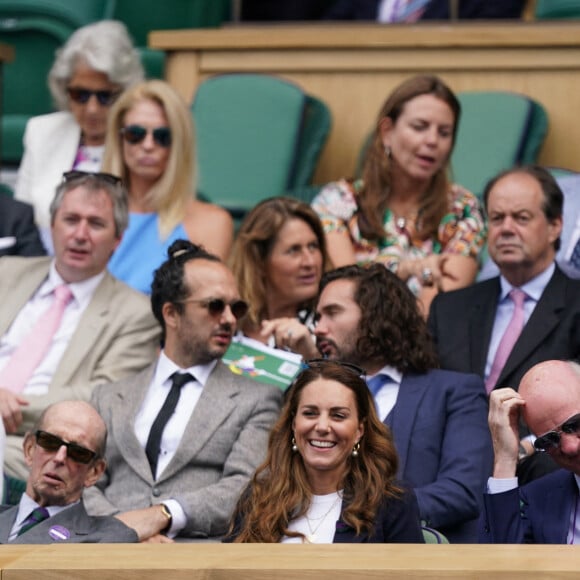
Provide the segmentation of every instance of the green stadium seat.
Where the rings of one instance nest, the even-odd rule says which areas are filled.
[[[197,165],[199,170],[198,189],[203,197],[228,209],[235,218],[241,219],[256,203],[268,197],[282,194],[296,188],[308,185],[330,126],[330,114],[326,106],[318,100],[305,94],[298,86],[273,76],[249,74],[226,74],[209,78],[199,86],[191,107],[196,133]]]
[[[576,19],[580,18],[580,0],[536,0],[534,15],[536,20],[561,19]]]

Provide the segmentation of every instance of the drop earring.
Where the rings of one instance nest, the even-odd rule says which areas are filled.
[[[358,457],[359,453],[358,454],[360,447],[360,443],[358,442],[354,445],[352,453],[353,458],[354,457]]]
[[[298,446],[297,448],[296,442],[294,437],[293,436],[291,441],[292,445],[292,450],[293,452],[297,452],[298,450]]]
[[[384,148],[385,155],[386,155],[388,159],[390,159],[392,158],[392,154],[391,147],[387,145]]]

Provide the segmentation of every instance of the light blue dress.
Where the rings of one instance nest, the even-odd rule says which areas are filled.
[[[167,251],[170,245],[178,239],[189,239],[182,224],[177,225],[171,233],[162,241],[159,236],[159,219],[157,213],[130,213],[128,227],[124,234],[120,244],[109,261],[108,268],[111,274],[135,289],[148,295],[150,294],[154,271],[167,259]]]

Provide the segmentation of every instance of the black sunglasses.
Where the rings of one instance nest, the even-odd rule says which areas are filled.
[[[77,170],[72,170],[63,173],[63,182],[67,183],[74,180],[83,178],[88,177],[93,177],[97,179],[100,179],[112,185],[118,185],[122,183],[122,179],[119,177],[109,173],[97,172],[88,172]]]
[[[310,359],[302,362],[301,366],[301,370],[305,370],[312,367],[316,368],[317,366],[330,365],[335,365],[340,366],[348,370],[352,371],[359,377],[364,378],[366,375],[366,371],[360,367],[354,364],[347,362],[331,359],[318,358],[314,359]]]
[[[97,457],[97,453],[75,443],[66,442],[57,436],[42,430],[37,430],[35,436],[37,444],[43,449],[50,452],[56,452],[64,445],[67,449],[67,456],[72,460],[81,464],[88,464]]]
[[[245,316],[248,310],[248,304],[242,300],[236,300],[229,303],[222,299],[218,298],[212,298],[203,300],[187,299],[182,301],[182,303],[197,303],[208,309],[209,313],[213,316],[221,315],[224,311],[227,304],[231,308],[232,313],[237,320]]]
[[[160,146],[166,148],[171,145],[171,129],[168,127],[159,127],[151,130],[139,125],[130,125],[121,129],[121,133],[126,141],[131,144],[137,144],[142,142],[150,131],[151,132],[155,143]]]
[[[78,87],[68,87],[67,90],[70,99],[79,104],[85,104],[89,101],[90,97],[94,95],[101,106],[108,106],[112,104],[120,94],[120,91],[104,90],[93,91],[91,90]]]
[[[558,447],[560,443],[562,433],[569,434],[580,434],[580,413],[579,413],[566,420],[560,427],[554,430],[550,431],[539,437],[538,436],[534,442],[534,446],[536,450],[545,452]]]

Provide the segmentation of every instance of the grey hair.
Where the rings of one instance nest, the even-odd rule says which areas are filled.
[[[104,20],[82,27],[75,31],[64,45],[56,51],[56,57],[48,76],[48,85],[55,103],[59,110],[69,110],[69,102],[66,90],[68,83],[80,61],[85,63],[94,70],[105,74],[113,84],[119,85],[123,90],[144,78],[144,73],[139,54],[133,44],[126,27],[122,22],[111,20]]]
[[[121,182],[114,184],[100,176],[98,173],[89,173],[68,180],[64,180],[57,186],[55,195],[50,205],[50,210],[51,224],[53,224],[55,219],[56,214],[62,203],[65,194],[70,191],[80,186],[86,187],[90,192],[95,193],[99,191],[105,191],[111,200],[113,207],[113,213],[116,237],[120,238],[128,226],[129,213],[128,208],[128,193],[125,187]]]

